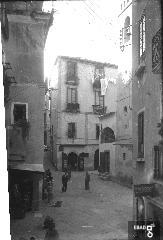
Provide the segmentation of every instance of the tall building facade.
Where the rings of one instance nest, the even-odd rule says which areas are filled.
[[[126,0],[124,1],[120,1],[120,8],[118,17],[120,42],[120,46],[118,64],[119,76],[117,82],[117,98],[116,121],[116,133],[117,133],[115,142],[116,150],[115,156],[116,160],[116,173],[117,179],[127,184],[132,184],[133,171],[132,170],[132,0]]]
[[[161,235],[163,232],[163,187],[162,183],[163,175],[163,165],[162,146],[160,143],[162,133],[158,134],[160,129],[162,132],[162,108],[163,104],[162,99],[162,57],[161,12],[161,1],[157,0],[147,1],[133,1],[133,47],[133,84],[132,89],[133,119],[132,117],[133,125],[133,164],[135,176],[134,177],[134,184],[135,188],[134,193],[134,218],[139,220],[144,219],[149,219],[151,218],[160,221],[161,229]],[[149,189],[154,189],[147,193],[145,190],[146,184]],[[142,184],[142,189],[138,191],[137,188]]]
[[[9,184],[10,210],[11,215],[21,217],[27,209],[38,209],[41,196],[42,173],[44,172],[43,159],[44,161],[44,105],[45,95],[44,72],[44,46],[49,28],[52,22],[52,14],[48,13],[42,12],[42,6],[43,2],[23,2],[7,2],[1,3],[2,15],[2,30],[3,70],[4,95],[7,141],[6,145],[7,149]]]
[[[53,96],[55,96],[55,101],[51,100],[56,104],[51,106],[53,110],[52,114],[53,122],[54,136],[57,147],[56,151],[57,153],[57,165],[58,169],[63,169],[70,165],[72,170],[97,169],[99,168],[99,137],[100,133],[99,116],[109,112],[115,111],[116,105],[115,97],[116,95],[116,85],[111,81],[117,77],[117,66],[113,64],[97,62],[79,58],[61,56],[57,58],[56,66],[58,70],[57,87],[53,92]],[[101,95],[101,89],[102,87],[100,79],[109,79],[107,89],[104,82],[105,95]]]

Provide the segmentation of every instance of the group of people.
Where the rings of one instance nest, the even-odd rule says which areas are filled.
[[[67,184],[71,177],[71,170],[65,170],[64,174],[62,176],[62,192],[66,192],[67,190]],[[90,188],[90,173],[89,175],[88,171],[86,171],[85,178],[85,190],[89,190]]]

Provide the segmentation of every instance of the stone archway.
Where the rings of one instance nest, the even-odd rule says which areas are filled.
[[[111,143],[115,141],[115,136],[114,132],[111,128],[107,127],[103,129],[101,135],[101,143]]]
[[[98,148],[95,152],[94,157],[94,170],[98,170],[99,166],[99,150]]]
[[[78,157],[76,153],[72,152],[68,154],[68,164],[71,168],[72,171],[76,171],[78,168]]]

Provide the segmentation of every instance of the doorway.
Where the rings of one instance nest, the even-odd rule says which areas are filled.
[[[72,171],[76,171],[78,168],[78,157],[76,153],[72,152],[68,154],[68,164],[71,168]]]
[[[110,151],[104,151],[104,171],[109,173],[110,171]]]
[[[94,170],[98,170],[99,166],[99,150],[98,148],[95,152],[94,157]]]

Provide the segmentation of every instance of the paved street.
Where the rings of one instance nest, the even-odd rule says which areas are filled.
[[[127,239],[127,227],[128,223],[127,221],[132,219],[132,190],[112,182],[99,179],[98,175],[92,172],[91,177],[90,191],[86,191],[84,188],[84,172],[73,172],[71,180],[68,184],[68,188],[66,193],[61,193],[61,173],[58,172],[52,175],[55,177],[54,192],[54,201],[63,201],[61,207],[50,207],[43,204],[39,213],[35,214],[33,213],[29,213],[24,220],[18,220],[11,222],[13,235],[15,236],[14,240],[18,240],[18,236],[23,236],[29,239],[29,237],[33,235],[42,240],[45,233],[42,227],[43,220],[46,215],[49,215],[55,218],[56,228],[57,229],[61,240],[98,240],[121,239]],[[19,231],[19,234],[15,233]]]

